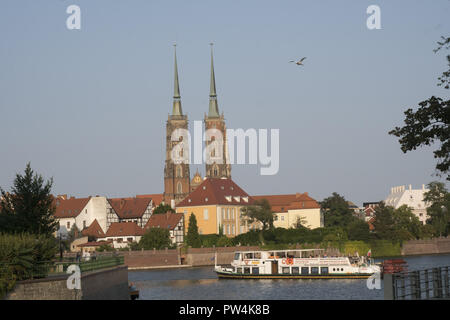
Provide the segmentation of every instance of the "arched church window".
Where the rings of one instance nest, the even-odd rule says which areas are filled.
[[[181,166],[177,166],[176,169],[176,177],[182,177],[182,170]]]
[[[177,187],[177,193],[182,193],[182,186],[181,182],[178,182]]]

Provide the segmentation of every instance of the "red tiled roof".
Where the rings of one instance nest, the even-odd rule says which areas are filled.
[[[89,247],[100,246],[106,244],[110,244],[113,242],[110,240],[106,240],[108,241],[89,242],[77,245],[77,247]]]
[[[163,200],[163,194],[148,194],[144,195],[136,195],[136,198],[148,198],[152,199],[153,203],[153,204],[156,208]]]
[[[311,209],[320,208],[320,206],[316,200],[312,198],[306,192],[302,194],[298,193],[294,194],[274,195],[267,195],[251,196],[256,200],[267,199],[271,206],[273,212],[287,212],[288,210],[299,209]]]
[[[91,197],[87,198],[76,198],[72,197],[67,199],[60,197],[54,199],[54,204],[56,209],[55,214],[55,218],[73,218],[79,215],[85,207],[89,201]]]
[[[146,210],[150,203],[151,199],[149,198],[114,198],[112,199],[108,199],[108,201],[116,213],[120,218],[138,218],[142,216]]]
[[[102,229],[97,220],[95,219],[88,228],[87,228],[82,231],[82,235],[85,236],[92,236],[98,238],[106,237],[105,236],[105,234]]]
[[[106,234],[106,237],[128,236],[140,236],[144,234],[144,230],[140,227],[134,222],[116,222],[111,224]]]
[[[180,221],[183,217],[183,213],[175,213],[167,212],[169,213],[161,214],[153,214],[148,221],[144,228],[146,230],[153,227],[162,228],[171,230],[176,227],[176,226]]]
[[[215,205],[219,204],[228,205],[250,205],[254,203],[254,199],[250,196],[234,182],[230,179],[225,179],[207,178],[191,193],[176,206],[179,207],[184,207],[206,205]],[[248,202],[244,201],[242,197],[248,197]]]

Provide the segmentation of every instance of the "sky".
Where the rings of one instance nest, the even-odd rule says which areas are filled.
[[[436,86],[437,79],[446,68],[445,53],[433,53],[441,36],[450,36],[450,0],[422,1],[401,0],[281,1],[252,0],[240,1],[195,1],[29,0],[1,0],[0,5],[0,187],[9,191],[16,173],[21,173],[29,161],[34,170],[46,178],[54,177],[53,193],[79,197],[99,195],[110,197],[126,197],[138,194],[162,193],[165,150],[165,125],[172,108],[173,84],[173,44],[176,42],[182,106],[193,130],[193,120],[201,121],[208,109],[210,64],[210,42],[214,42],[214,61],[219,110],[224,113],[228,128],[280,129],[280,161],[278,174],[268,176],[260,175],[260,165],[232,165],[232,179],[251,195],[307,192],[318,201],[336,192],[360,206],[363,202],[384,200],[393,186],[412,184],[415,189],[434,180],[445,180],[435,176],[434,146],[403,154],[396,137],[388,135],[388,131],[403,124],[405,110],[434,95],[448,98],[448,91]],[[66,8],[75,4],[81,8],[81,30],[68,30]],[[368,5],[380,6],[381,29],[369,30],[366,25]],[[288,62],[305,56],[305,65],[300,67]],[[191,166],[191,176],[198,169],[204,173],[204,166]]]

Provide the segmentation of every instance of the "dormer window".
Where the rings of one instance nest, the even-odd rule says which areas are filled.
[[[229,202],[233,201],[232,200],[232,197],[230,196],[225,196],[226,200]]]
[[[189,204],[191,201],[191,199],[188,199]]]
[[[206,203],[208,200],[208,198],[205,198]]]
[[[244,202],[248,202],[248,197],[242,197],[242,199]]]

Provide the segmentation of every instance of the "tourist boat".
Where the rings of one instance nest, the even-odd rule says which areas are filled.
[[[354,279],[369,278],[372,274],[381,272],[380,266],[375,264],[370,257],[356,255],[351,257],[341,256],[327,256],[324,249],[307,249],[305,250],[284,250],[262,251],[239,251],[234,253],[234,259],[231,263],[231,266],[219,266],[215,263],[215,271],[219,278],[238,279]]]

